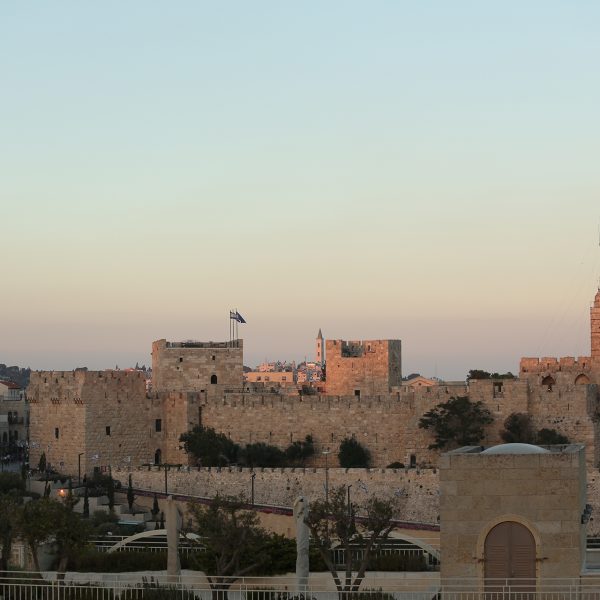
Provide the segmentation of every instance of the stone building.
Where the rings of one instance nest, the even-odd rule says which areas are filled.
[[[442,586],[447,578],[460,577],[478,581],[477,591],[496,592],[511,586],[511,592],[535,592],[541,580],[557,578],[579,578],[585,561],[585,525],[589,516],[586,500],[586,464],[583,445],[539,447],[526,444],[505,444],[484,450],[480,447],[466,447],[442,455],[439,462],[440,484],[440,527]]]
[[[10,446],[15,446],[25,442],[28,438],[28,406],[25,391],[20,385],[8,380],[0,380],[0,421],[6,425],[0,427],[0,443],[4,444],[6,450]]]
[[[328,395],[348,395],[365,396],[390,393],[393,387],[402,385],[401,366],[401,340],[372,340],[360,341],[326,340],[326,347],[327,364],[326,389]]]
[[[153,389],[158,392],[196,392],[205,393],[210,396],[215,395],[227,389],[241,389],[243,380],[243,340],[236,340],[229,342],[200,342],[196,341],[170,342],[162,339],[152,343],[152,381]]]

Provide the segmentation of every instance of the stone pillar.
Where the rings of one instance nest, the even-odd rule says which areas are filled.
[[[296,593],[306,596],[309,577],[309,529],[305,521],[308,515],[309,507],[308,500],[303,497],[298,497],[294,503],[293,507],[293,511],[296,527],[296,541],[297,549],[296,572]]]
[[[177,582],[181,573],[181,568],[178,550],[179,538],[182,525],[182,519],[181,514],[172,496],[168,496],[166,506],[166,519],[167,535],[168,551],[167,574],[167,580],[170,582]]]

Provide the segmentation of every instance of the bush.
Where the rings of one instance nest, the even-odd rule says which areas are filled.
[[[10,472],[2,472],[0,475],[0,494],[4,494],[8,493],[12,491],[16,491],[20,494],[25,488],[25,483],[19,474]]]
[[[341,468],[366,468],[370,466],[371,458],[369,450],[363,446],[353,438],[346,438],[341,442],[338,457]]]
[[[285,453],[275,446],[270,445],[260,442],[257,443],[247,444],[241,453],[241,461],[249,467],[282,467],[285,463]]]
[[[99,572],[114,573],[119,572],[152,571],[165,570],[167,567],[167,552],[161,552],[140,551],[124,552],[116,552],[112,553],[100,552],[94,549],[88,549],[78,555],[69,566],[69,570],[80,572]]]
[[[565,436],[561,434],[554,429],[543,428],[537,432],[537,443],[541,445],[559,445],[570,444],[569,439]]]
[[[368,570],[375,571],[397,571],[401,572],[405,571],[414,572],[427,571],[427,563],[423,554],[408,554],[392,553],[390,554],[382,554],[373,556],[369,562]]]
[[[391,463],[385,468],[390,469],[401,469],[405,468],[405,467],[404,463],[396,461]]]
[[[536,436],[531,421],[531,417],[525,413],[511,413],[506,419],[503,424],[504,428],[500,433],[500,436],[505,443],[526,443],[530,444],[535,443],[535,438]]]

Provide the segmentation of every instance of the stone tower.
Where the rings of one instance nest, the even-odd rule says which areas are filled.
[[[594,299],[594,303],[590,310],[591,332],[591,361],[594,368],[600,368],[600,287]]]
[[[321,330],[320,328],[316,340],[316,355],[315,362],[323,366],[325,361],[324,352],[324,341]]]

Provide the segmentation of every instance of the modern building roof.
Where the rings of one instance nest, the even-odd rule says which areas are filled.
[[[509,443],[493,446],[482,451],[481,454],[495,455],[500,454],[545,454],[550,452],[549,450],[535,445],[523,443]]]

